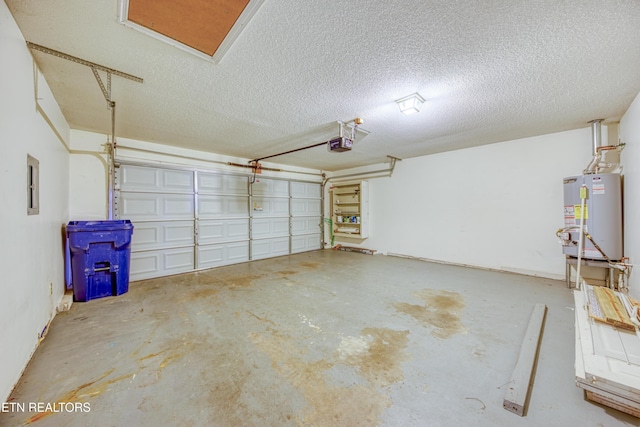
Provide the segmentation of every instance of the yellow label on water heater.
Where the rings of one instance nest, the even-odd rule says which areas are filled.
[[[580,205],[574,205],[574,215],[576,220],[578,220],[582,218],[582,206]],[[589,206],[585,205],[584,210],[584,219],[588,219],[588,207]]]
[[[587,188],[586,186],[582,186],[580,189],[580,199],[587,199]]]

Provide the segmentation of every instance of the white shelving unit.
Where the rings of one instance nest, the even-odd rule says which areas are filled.
[[[330,187],[331,197],[331,210],[333,229],[334,235],[338,237],[347,237],[359,239],[366,239],[368,235],[369,207],[368,192],[368,182],[364,181],[355,181],[353,182],[347,182],[335,183]]]

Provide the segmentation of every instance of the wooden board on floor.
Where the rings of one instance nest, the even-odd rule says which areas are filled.
[[[536,304],[532,313],[518,359],[507,390],[503,404],[503,408],[520,416],[524,416],[533,378],[535,366],[547,308],[545,304]]]

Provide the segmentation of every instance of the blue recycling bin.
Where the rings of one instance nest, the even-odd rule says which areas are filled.
[[[133,233],[133,226],[129,220],[106,220],[104,221],[71,221],[67,224],[66,231],[70,253],[71,265],[71,278],[74,296],[74,300],[82,302],[104,297],[120,295],[128,291],[129,279],[130,249],[131,237]]]

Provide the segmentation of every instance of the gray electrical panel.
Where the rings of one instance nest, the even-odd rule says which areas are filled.
[[[590,174],[564,178],[564,230],[562,234],[563,254],[578,258],[578,245],[580,237],[580,232],[579,228],[582,216],[584,213],[584,229],[591,237],[597,247],[585,236],[582,257],[586,259],[603,260],[607,257],[613,261],[619,261],[623,256],[621,175],[616,173],[604,173],[602,174]],[[586,187],[587,197],[583,214],[581,207],[582,202],[580,193],[583,183]]]

